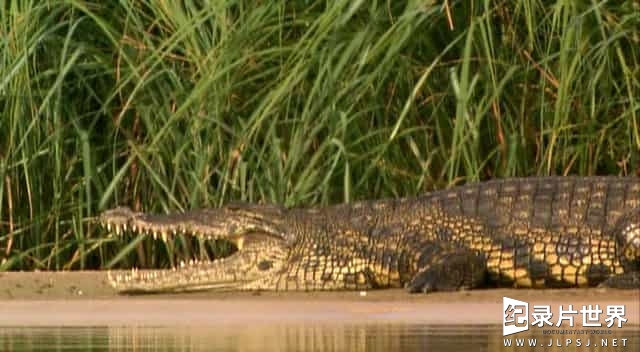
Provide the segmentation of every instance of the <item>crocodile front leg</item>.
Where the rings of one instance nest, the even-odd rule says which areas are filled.
[[[443,246],[435,244],[424,249],[419,262],[420,270],[407,285],[407,290],[411,293],[427,293],[435,291],[452,291],[470,289],[476,288],[482,286],[485,282],[487,277],[486,260],[484,256],[473,250],[466,248],[447,248]]]

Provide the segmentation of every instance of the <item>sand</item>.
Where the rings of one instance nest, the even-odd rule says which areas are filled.
[[[122,326],[126,325],[149,326],[256,324],[311,322],[373,323],[388,322],[441,324],[502,325],[502,302],[504,296],[536,304],[549,305],[555,313],[561,304],[566,309],[570,303],[577,311],[584,305],[599,305],[604,310],[607,305],[625,305],[627,322],[622,327],[640,326],[640,290],[580,289],[536,290],[512,289],[492,289],[461,292],[410,295],[403,290],[382,290],[358,292],[202,292],[185,294],[119,295],[107,284],[105,272],[86,271],[82,272],[0,272],[0,326]],[[581,326],[582,314],[576,314],[576,325]]]

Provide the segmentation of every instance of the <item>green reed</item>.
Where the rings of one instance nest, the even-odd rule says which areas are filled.
[[[93,220],[100,211],[119,204],[156,212],[220,205],[231,200],[280,203],[287,206],[328,204],[372,198],[406,196],[468,181],[510,176],[561,174],[638,174],[640,138],[640,5],[632,1],[310,1],[33,1],[8,2],[0,10],[0,270],[101,268],[122,265],[156,265],[172,260],[151,241],[109,239]]]

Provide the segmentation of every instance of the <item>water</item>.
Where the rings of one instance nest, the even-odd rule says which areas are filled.
[[[505,339],[500,326],[462,325],[440,326],[396,323],[382,324],[373,323],[367,324],[306,323],[288,324],[235,324],[231,326],[216,326],[204,327],[183,326],[155,328],[146,326],[98,327],[30,327],[0,328],[0,350],[5,351],[138,351],[149,350],[170,352],[175,351],[474,351],[578,351],[587,350],[594,351],[640,350],[640,327],[613,330],[611,335],[550,335],[523,333],[510,336],[514,345],[516,338],[524,339],[525,347],[504,347]],[[609,347],[600,346],[602,337],[607,340]],[[576,338],[581,338],[583,346],[576,347]],[[537,342],[537,347],[527,347],[529,342]],[[570,346],[565,346],[567,338],[572,338]],[[622,347],[622,338],[627,339],[626,347]],[[614,339],[619,346],[613,347]],[[586,346],[589,337],[591,346]],[[550,338],[553,346],[549,348]]]

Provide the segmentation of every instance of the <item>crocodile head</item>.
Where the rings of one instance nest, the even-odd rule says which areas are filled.
[[[276,280],[285,263],[288,247],[293,238],[281,230],[285,209],[270,205],[233,204],[222,208],[195,210],[182,213],[159,215],[135,212],[125,206],[103,212],[98,221],[110,232],[119,235],[130,233],[140,236],[152,236],[167,241],[180,234],[211,240],[224,240],[232,242],[239,250],[228,257],[214,260],[192,260],[187,263],[181,262],[179,266],[166,270],[139,271],[135,269],[126,274],[109,275],[110,284],[118,291],[131,293],[140,292],[172,292],[202,290],[218,290],[250,288],[260,287],[261,282]]]

